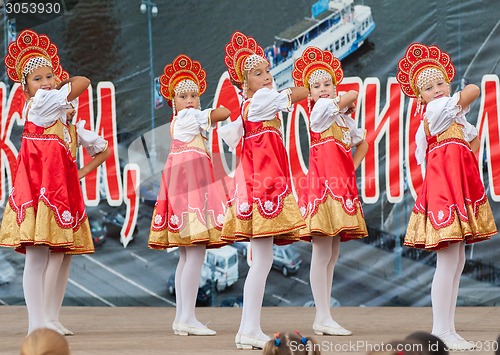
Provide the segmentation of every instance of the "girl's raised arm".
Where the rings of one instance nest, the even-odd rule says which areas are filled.
[[[354,90],[351,90],[339,97],[340,101],[338,103],[339,109],[342,111],[345,107],[349,108],[353,106],[353,103],[357,100],[358,96],[358,92]]]
[[[294,103],[302,100],[308,97],[309,91],[307,88],[303,87],[292,87],[291,90],[291,101]]]
[[[215,109],[210,112],[210,118],[212,123],[216,123],[220,121],[226,120],[230,115],[231,114],[230,110],[226,108],[221,106],[221,107]]]
[[[460,100],[458,101],[458,105],[459,105],[463,108],[461,109],[468,107],[472,102],[478,98],[480,94],[480,90],[478,86],[474,84],[468,84],[468,85],[464,87],[460,94]]]
[[[90,80],[88,78],[81,76],[75,76],[61,82],[61,83],[55,88],[59,90],[65,84],[70,82],[71,84],[71,91],[68,95],[67,100],[70,101],[74,100],[84,92],[90,84]]]

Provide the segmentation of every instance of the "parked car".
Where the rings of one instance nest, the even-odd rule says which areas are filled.
[[[14,268],[10,262],[6,259],[6,253],[2,252],[0,252],[0,285],[8,283],[12,281],[16,276],[16,272]]]
[[[235,242],[232,244],[229,245],[231,246],[237,250],[242,256],[246,257],[247,255],[247,251],[249,247],[249,242]]]
[[[125,222],[125,214],[119,211],[115,211],[114,213],[110,214],[105,214],[103,218],[103,223],[106,229],[106,237],[116,237],[120,240],[120,233],[123,226]],[[137,224],[132,234],[132,239],[129,241],[133,241],[136,237],[138,233],[138,227]]]
[[[238,271],[238,257],[237,250],[230,246],[225,246],[218,249],[207,249],[206,251],[204,263],[202,269],[202,278],[215,283],[215,289],[220,292],[224,291],[228,287],[237,282],[239,276]]]
[[[203,285],[198,288],[196,303],[197,306],[207,306],[210,304],[211,298],[211,287],[210,283],[204,283]],[[174,295],[175,295],[175,273],[172,273],[169,277],[167,281],[167,290],[169,294]]]
[[[88,213],[88,216],[92,238],[95,247],[102,245],[106,240],[106,234],[107,232],[102,220],[103,216],[101,213],[97,213],[96,214],[94,210],[90,215]]]
[[[273,268],[281,271],[284,276],[288,276],[289,274],[297,272],[297,271],[302,263],[302,259],[299,253],[295,250],[293,245],[280,246],[274,245],[273,248]]]
[[[220,304],[220,307],[242,307],[243,305],[243,296],[230,296],[223,299]]]

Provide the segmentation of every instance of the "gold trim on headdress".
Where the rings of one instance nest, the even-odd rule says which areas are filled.
[[[235,31],[232,36],[230,41],[225,45],[225,55],[224,60],[232,82],[241,88],[245,80],[245,71],[253,69],[257,65],[264,62],[268,62],[263,49],[257,43],[254,38],[247,36],[239,31]]]
[[[34,32],[35,31],[27,29],[20,32],[18,38],[8,46],[8,52],[4,59],[7,73],[10,79],[15,82],[25,83],[25,77],[29,73],[25,73],[25,68],[32,58],[44,58],[45,60],[36,61],[40,66],[44,66],[49,62],[58,81],[62,81],[69,78],[69,74],[61,68],[57,46],[51,42],[48,36]],[[36,68],[32,65],[29,71],[31,73]]]
[[[206,77],[206,73],[199,62],[190,58],[186,54],[181,54],[176,57],[172,63],[168,64],[164,67],[164,73],[159,77],[160,85],[160,93],[167,99],[169,104],[172,105],[172,101],[175,94],[175,90],[178,85],[184,86],[188,85],[192,88],[191,84],[185,82],[190,81],[196,85],[199,96],[201,96],[205,91],[207,86]]]
[[[343,72],[340,60],[334,56],[331,52],[312,46],[306,48],[301,56],[295,61],[292,73],[292,77],[294,80],[296,86],[303,86],[309,89],[310,87],[310,78],[316,70],[322,70],[331,75],[334,85],[338,85],[343,79]]]
[[[443,51],[438,47],[434,45],[429,46],[419,43],[412,43],[407,49],[404,57],[399,60],[398,65],[398,72],[396,76],[397,81],[399,82],[403,93],[409,97],[415,98],[420,94],[416,84],[419,76],[425,69],[431,68],[435,68],[442,72],[445,80],[449,83],[452,81],[455,76],[455,69],[451,61],[449,54]]]

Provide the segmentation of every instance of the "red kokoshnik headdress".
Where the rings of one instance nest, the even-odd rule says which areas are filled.
[[[161,94],[168,100],[168,104],[172,107],[172,101],[175,94],[177,92],[185,85],[185,89],[196,89],[200,97],[205,91],[207,87],[206,76],[206,72],[198,61],[193,60],[184,54],[181,54],[176,57],[172,63],[168,64],[164,67],[164,72],[159,78]],[[191,83],[196,84],[194,88]],[[181,87],[178,87],[180,83]]]
[[[315,47],[311,46],[306,48],[301,56],[295,61],[292,73],[292,77],[294,80],[296,86],[303,86],[309,89],[311,75],[318,70],[322,70],[331,75],[334,85],[338,85],[343,79],[343,72],[340,60],[334,56],[331,52]]]
[[[4,59],[7,73],[9,77],[12,81],[24,84],[27,75],[31,73],[36,69],[43,66],[47,66],[52,68],[57,81],[62,81],[69,78],[69,74],[63,70],[60,64],[60,59],[58,55],[58,50],[56,45],[50,41],[49,37],[43,34],[39,34],[29,29],[20,32],[18,38],[8,46],[8,51]]]
[[[255,68],[256,65],[267,61],[263,48],[258,45],[254,38],[247,36],[239,31],[235,31],[232,36],[230,41],[226,44],[224,61],[227,67],[230,77],[234,84],[238,86],[241,89],[245,80],[245,72]]]
[[[404,57],[400,59],[398,66],[398,70],[396,78],[399,83],[404,94],[412,98],[419,96],[419,89],[417,83],[420,74],[427,69],[438,69],[443,75],[445,80],[450,83],[455,76],[455,69],[451,61],[449,54],[443,51],[438,47],[434,45],[429,46],[419,43],[412,43],[408,48]]]

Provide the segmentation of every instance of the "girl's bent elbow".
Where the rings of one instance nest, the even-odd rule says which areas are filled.
[[[103,152],[102,150],[102,154],[104,159],[105,160],[109,157],[111,152],[110,152],[109,148],[106,148]]]

